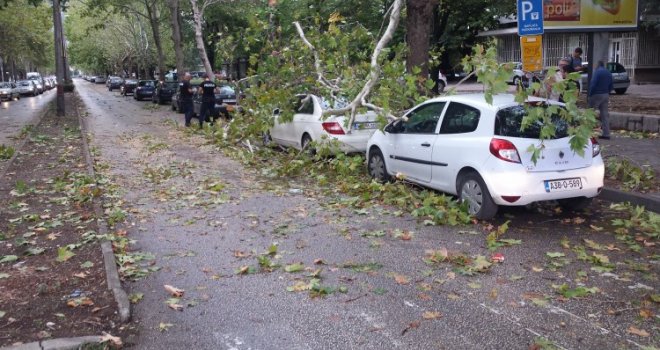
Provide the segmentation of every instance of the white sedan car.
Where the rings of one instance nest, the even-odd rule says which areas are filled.
[[[328,102],[314,95],[298,95],[293,106],[295,113],[291,122],[280,122],[280,113],[277,109],[274,114],[275,121],[274,125],[269,131],[268,139],[282,146],[291,147],[301,150],[307,148],[310,142],[315,141],[320,144],[327,143],[332,140],[338,141],[339,150],[346,153],[365,152],[367,143],[372,134],[378,129],[377,114],[371,111],[364,114],[358,114],[353,125],[347,126],[347,116],[330,116],[323,119],[322,112],[330,107]]]
[[[531,154],[526,150],[529,146],[539,144],[539,125],[532,125],[521,132],[521,122],[526,109],[514,101],[514,95],[495,95],[491,106],[485,101],[483,93],[440,97],[429,100],[410,110],[403,119],[388,124],[383,131],[377,131],[369,141],[367,154],[369,175],[381,181],[386,181],[395,175],[421,185],[455,195],[467,203],[469,213],[480,219],[490,219],[496,214],[499,205],[510,206],[525,205],[536,201],[558,200],[563,207],[576,210],[584,209],[603,187],[604,167],[599,145],[595,139],[591,138],[583,157],[570,150],[567,124],[557,118],[557,138],[545,141],[543,150],[536,164],[531,161]],[[529,103],[552,103],[534,97]]]

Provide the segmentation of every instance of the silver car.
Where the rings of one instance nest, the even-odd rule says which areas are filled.
[[[15,83],[13,82],[0,82],[0,101],[5,100],[11,100],[20,99],[20,95],[17,88]]]
[[[625,94],[625,93],[630,85],[630,81],[629,76],[624,66],[619,63],[615,62],[607,62],[606,67],[611,74],[612,72],[613,82],[613,89],[616,94]],[[581,74],[581,83],[582,87],[581,90],[588,90],[587,74]]]
[[[31,80],[22,80],[17,82],[17,88],[20,95],[27,95],[36,96],[38,93],[36,86],[36,84]]]

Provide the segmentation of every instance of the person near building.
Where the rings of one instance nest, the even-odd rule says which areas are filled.
[[[184,113],[185,117],[185,126],[190,127],[193,114],[193,108],[192,97],[193,91],[190,82],[191,78],[191,74],[188,72],[186,72],[183,77],[182,81],[179,83],[180,89],[180,101],[181,109]]]
[[[602,133],[599,138],[604,139],[610,139],[609,116],[608,106],[609,100],[609,95],[613,88],[613,81],[612,74],[606,69],[603,61],[599,61],[598,66],[594,72],[589,85],[588,98],[589,107],[593,108],[598,110],[601,124]]]
[[[545,83],[545,89],[547,93],[547,98],[551,100],[560,101],[561,94],[556,87],[564,80],[564,67],[568,65],[569,61],[563,58],[558,61],[558,68],[554,75],[546,78]]]
[[[573,67],[574,71],[581,72],[585,71],[585,67],[583,67],[583,63],[582,58],[583,51],[582,48],[578,47],[576,48],[575,48],[573,53],[568,60],[571,67]]]
[[[208,120],[212,125],[214,116],[213,116],[215,104],[215,94],[217,90],[217,85],[213,82],[208,74],[204,74],[204,81],[199,85],[202,90],[202,101],[199,118],[200,128],[203,126],[203,122]]]

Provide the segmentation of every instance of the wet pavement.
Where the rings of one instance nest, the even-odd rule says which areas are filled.
[[[99,169],[104,169],[122,189],[123,197],[112,199],[124,203],[130,215],[125,228],[142,251],[153,253],[161,270],[142,280],[124,283],[129,293],[144,293],[144,299],[135,305],[132,325],[140,330],[124,342],[135,349],[166,349],[183,347],[201,349],[526,349],[532,344],[548,341],[563,349],[619,349],[659,343],[656,317],[640,318],[640,309],[657,315],[657,307],[647,302],[649,294],[657,293],[657,264],[644,257],[658,253],[654,246],[643,248],[644,254],[630,252],[614,235],[609,221],[618,214],[609,209],[609,203],[596,201],[588,213],[578,216],[542,207],[506,209],[492,224],[511,222],[505,238],[520,240],[520,244],[495,250],[505,255],[504,262],[491,267],[487,272],[465,277],[455,264],[424,262],[430,251],[448,251],[452,256],[489,257],[483,224],[464,227],[427,226],[412,216],[378,204],[359,212],[340,204],[349,198],[341,193],[328,197],[317,190],[302,188],[294,180],[263,178],[259,169],[249,169],[223,155],[199,135],[184,132],[183,117],[169,108],[118,96],[99,86],[76,80],[77,89],[88,109],[86,117]],[[614,267],[609,274],[593,268],[593,263],[579,259],[577,251],[585,248],[585,241],[597,242]],[[561,286],[597,288],[592,296],[565,299],[556,292]],[[184,307],[182,312],[169,308],[165,284],[185,289],[184,297],[175,301]],[[285,266],[301,262],[303,271],[288,273],[282,268],[260,269],[258,261]],[[396,232],[411,232],[411,240],[402,240]],[[322,286],[335,291],[324,298]],[[631,328],[647,332],[648,336],[631,333]],[[320,280],[311,292],[313,277]],[[277,253],[265,253],[274,244]]]
[[[55,90],[51,90],[37,96],[23,96],[20,100],[12,101],[4,101],[0,102],[0,145],[17,146],[17,141],[16,136],[20,133],[22,129],[28,125],[36,125],[40,119],[41,112],[56,95]]]

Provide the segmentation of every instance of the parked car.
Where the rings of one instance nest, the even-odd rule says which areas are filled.
[[[507,80],[507,84],[512,85],[519,86],[523,80],[525,76],[521,62],[510,62],[513,66],[513,70],[511,75]]]
[[[265,136],[264,141],[268,142],[272,141],[282,146],[291,147],[301,150],[309,147],[310,142],[326,143],[332,140],[338,141],[339,150],[346,153],[362,152],[366,150],[367,142],[378,127],[377,116],[373,111],[357,115],[353,125],[347,126],[347,116],[330,116],[324,119],[322,115],[323,110],[329,109],[331,106],[329,102],[315,95],[296,95],[293,106],[294,115],[291,122],[284,122],[280,120],[281,112],[278,108],[274,112],[274,125]]]
[[[606,67],[611,74],[612,72],[613,82],[613,89],[616,94],[625,94],[630,85],[630,81],[629,76],[624,66],[619,63],[615,62],[607,62]],[[588,77],[586,73],[581,75],[581,91],[588,91]],[[584,62],[583,66],[588,66],[588,62]]]
[[[126,96],[129,94],[133,94],[137,86],[138,82],[137,80],[129,79],[123,81],[122,85],[120,87],[120,94],[124,96]]]
[[[115,89],[121,89],[121,88],[123,81],[124,80],[119,77],[111,77],[107,82],[106,84],[108,88],[109,91],[113,91]]]
[[[160,81],[157,85],[152,96],[153,103],[162,104],[167,101],[171,101],[173,96],[176,91],[178,86],[178,82],[174,81]]]
[[[105,76],[97,76],[94,81],[97,84],[105,84],[107,80]]]
[[[38,90],[37,92],[36,84],[31,80],[22,80],[17,82],[17,86],[18,90],[21,95],[29,95],[34,96],[38,95]]]
[[[223,117],[228,119],[231,118],[233,112],[238,109],[236,92],[229,86],[225,85],[223,86],[219,86],[219,92],[215,94],[215,104],[214,109],[209,116],[213,118]],[[199,115],[200,113],[202,102],[202,98],[201,89],[197,89],[197,91],[193,96],[193,111],[194,115]]]
[[[176,90],[173,95],[171,101],[171,107],[173,111],[176,111],[180,113],[183,113],[179,102],[180,98],[180,93],[181,83],[178,83],[177,86]]]
[[[5,100],[9,100],[7,101],[13,100],[20,99],[20,94],[16,84],[13,82],[0,82],[0,101]]]
[[[443,93],[445,89],[448,84],[447,81],[447,77],[441,72],[443,71],[438,71],[438,78],[436,81],[436,87],[437,93]]]
[[[134,91],[133,98],[139,101],[145,98],[151,98],[153,94],[155,89],[156,81],[152,80],[141,80],[137,82],[137,86]]]
[[[532,144],[538,144],[540,129],[538,124],[530,125],[525,131],[521,131],[522,120],[526,113],[525,106],[516,103],[512,94],[494,95],[492,106],[486,102],[483,94],[468,94],[434,98],[415,107],[406,113],[405,117],[389,124],[381,131],[376,131],[369,141],[367,154],[368,172],[375,179],[386,181],[395,175],[412,182],[457,196],[466,203],[469,213],[480,219],[491,219],[496,213],[499,206],[517,206],[539,201],[558,200],[561,205],[569,209],[579,210],[585,208],[603,187],[604,167],[599,145],[595,139],[591,138],[582,157],[570,149],[567,123],[555,116],[556,138],[545,141],[541,157],[534,163],[527,148]],[[557,102],[531,97],[527,103],[540,104],[561,104]]]
[[[90,76],[88,80],[89,82],[94,83],[96,82],[97,76]]]
[[[44,91],[44,86],[43,81],[40,76],[38,77],[33,76],[28,79],[31,80],[35,84],[37,91],[38,94],[42,94]]]

